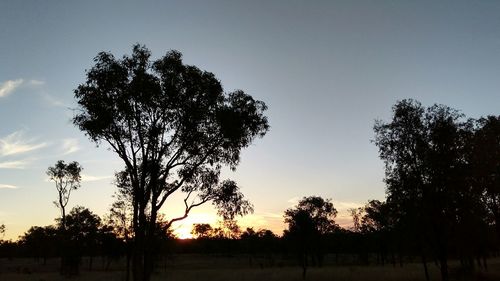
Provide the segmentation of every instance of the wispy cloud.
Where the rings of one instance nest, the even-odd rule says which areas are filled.
[[[22,84],[24,80],[22,79],[18,79],[14,80],[8,80],[1,83],[0,84],[0,98],[8,95],[18,88]]]
[[[30,85],[35,86],[40,86],[45,85],[45,81],[37,80],[31,80],[27,83]]]
[[[261,213],[257,213],[254,215],[259,215],[263,217],[270,218],[277,218],[281,219],[283,218],[283,214],[281,213],[264,212],[263,212]]]
[[[62,142],[63,155],[65,155],[73,153],[78,151],[81,149],[78,142],[78,139],[73,138],[69,138],[67,139],[63,139]]]
[[[42,91],[43,92],[40,92],[41,97],[49,104],[52,106],[60,107],[64,107],[69,108],[70,106],[62,101],[47,93]]]
[[[17,89],[21,87],[33,89],[39,89],[46,84],[45,81],[33,79],[29,80],[19,78],[21,79],[9,80],[0,83],[0,98],[8,95],[13,92]],[[46,102],[53,106],[69,107],[68,105],[58,99],[47,93],[42,89],[41,91],[37,91],[37,94],[41,96]]]
[[[111,176],[94,176],[86,174],[81,174],[81,182],[92,182],[104,180],[108,180],[114,178]],[[51,182],[51,180],[49,177],[45,177],[44,180],[46,182]]]
[[[95,176],[84,174],[82,174],[81,177],[81,181],[84,182],[90,182],[104,180],[110,179],[113,177],[111,176]]]
[[[0,189],[16,189],[19,187],[12,185],[4,184],[0,184]]]
[[[27,139],[22,131],[17,131],[5,137],[0,139],[0,156],[6,156],[19,154],[28,152],[36,150],[44,147],[48,144],[44,142],[36,142],[36,138]]]
[[[25,169],[26,167],[29,163],[27,160],[22,160],[18,161],[14,161],[0,162],[0,169]]]
[[[287,200],[288,204],[289,202],[291,207],[292,206],[297,205],[300,199],[302,199],[302,197],[294,196],[296,197],[293,197]]]
[[[363,204],[355,202],[351,202],[337,201],[334,200],[333,202],[334,206],[337,210],[349,210],[347,209],[362,207],[363,205]]]

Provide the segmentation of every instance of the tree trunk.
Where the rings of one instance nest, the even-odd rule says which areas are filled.
[[[301,258],[302,268],[303,269],[302,273],[302,277],[305,281],[306,278],[307,268],[308,267],[307,254],[303,253]]]
[[[448,273],[448,269],[447,258],[444,256],[443,255],[440,259],[440,263],[441,279],[443,281],[448,281],[449,279]]]
[[[144,212],[145,206],[143,206],[137,202],[134,202],[134,235],[132,261],[132,276],[134,281],[148,281],[144,279],[144,246],[146,219]]]
[[[146,237],[144,246],[144,277],[143,281],[149,281],[152,273],[154,269],[154,252],[156,233],[156,225],[157,213],[154,207],[151,208],[150,218],[148,224],[148,229],[146,233]]]
[[[496,211],[493,211],[495,221],[495,225],[497,237],[497,238],[500,242],[500,212]]]
[[[430,278],[427,265],[425,254],[422,253],[422,261],[424,268],[425,277],[427,281],[431,280],[430,279]]]

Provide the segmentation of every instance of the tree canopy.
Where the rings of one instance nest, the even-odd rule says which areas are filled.
[[[66,217],[66,213],[65,209],[69,201],[70,196],[72,191],[77,189],[80,187],[81,175],[82,168],[79,163],[75,161],[67,164],[62,160],[58,160],[55,165],[48,168],[46,173],[49,177],[49,179],[55,183],[58,194],[58,200],[54,201],[54,204],[60,209],[61,213],[61,227],[65,228],[66,224],[65,221]]]
[[[286,210],[285,213],[285,221],[288,225],[288,230],[292,233],[295,231],[311,231],[311,233],[325,234],[331,232],[339,227],[335,222],[335,218],[337,214],[337,211],[329,199],[324,199],[318,196],[311,196],[309,197],[305,197],[301,199],[295,208]]]

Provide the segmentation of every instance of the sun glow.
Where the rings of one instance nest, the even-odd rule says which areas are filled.
[[[196,210],[199,211],[192,214],[184,220],[174,223],[172,227],[173,233],[177,238],[182,239],[190,239],[194,238],[191,232],[194,224],[199,223],[207,223],[215,225],[217,218],[216,214],[208,212],[204,212],[203,210]]]
[[[190,225],[182,225],[173,231],[174,235],[180,239],[192,239],[193,237],[192,233],[191,235],[192,226]]]

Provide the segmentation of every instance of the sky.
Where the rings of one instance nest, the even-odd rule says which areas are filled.
[[[55,185],[47,180],[46,170],[58,160],[77,161],[84,167],[82,187],[73,193],[68,207],[83,205],[102,217],[113,201],[113,174],[124,166],[121,161],[104,143],[98,147],[70,122],[76,107],[73,91],[85,78],[85,70],[92,67],[93,59],[99,51],[108,51],[119,57],[131,52],[132,44],[145,44],[157,59],[173,48],[183,53],[184,62],[214,73],[227,92],[240,89],[267,104],[271,131],[243,151],[241,164],[235,172],[227,172],[223,176],[236,180],[249,200],[254,204],[255,213],[240,220],[240,225],[271,229],[280,235],[284,226],[283,213],[305,196],[316,195],[331,199],[339,212],[337,220],[341,225],[349,225],[347,209],[363,205],[370,199],[384,200],[385,194],[383,164],[372,141],[374,119],[390,120],[392,105],[401,99],[414,98],[427,106],[438,103],[453,107],[474,118],[490,114],[500,114],[500,1],[488,1],[194,1],[18,1],[2,0],[0,4],[0,221],[8,227],[4,238],[14,240],[31,226],[52,225],[59,212],[53,203],[56,198]],[[187,234],[192,223],[218,221],[214,211],[209,205],[194,211],[188,219],[176,226],[177,232]],[[180,215],[181,197],[173,197],[162,211],[169,217]]]

